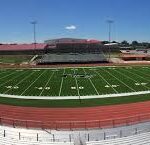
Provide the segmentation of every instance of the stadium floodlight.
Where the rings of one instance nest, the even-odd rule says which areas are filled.
[[[32,21],[31,23],[33,26],[33,35],[34,39],[33,37],[34,41],[34,48],[36,52],[36,27],[37,21]]]
[[[109,43],[109,62],[110,60],[111,47],[110,49],[111,45],[110,47],[111,41],[111,25],[115,22],[112,20],[108,20],[106,21],[108,24],[108,30],[109,28],[108,32],[109,34],[108,35],[109,39],[108,37]]]

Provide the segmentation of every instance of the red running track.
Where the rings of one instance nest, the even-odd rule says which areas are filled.
[[[147,121],[150,120],[150,101],[146,101],[148,102],[135,103],[127,104],[116,105],[106,106],[95,107],[77,108],[46,108],[24,107],[20,107],[4,105],[0,105],[0,123],[2,124],[18,126],[25,127],[46,128],[55,129],[70,129],[81,128],[108,127],[112,127],[120,125],[126,125],[143,121]]]

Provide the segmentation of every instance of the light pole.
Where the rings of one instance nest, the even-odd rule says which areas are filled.
[[[111,51],[111,47],[110,49],[111,41],[111,25],[115,22],[112,20],[107,20],[109,32],[108,30],[109,35],[108,33],[109,37],[109,40],[108,38],[109,42],[109,60],[110,62],[110,57],[111,53],[110,55]]]
[[[34,49],[36,54],[36,27],[37,21],[32,21],[31,23],[33,26],[33,35],[34,39],[33,37],[34,41]]]

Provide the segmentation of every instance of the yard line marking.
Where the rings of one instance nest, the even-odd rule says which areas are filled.
[[[9,72],[3,71],[1,73],[0,71],[0,75],[7,73],[6,74]]]
[[[125,74],[124,74],[121,72],[116,70],[117,72],[128,78],[136,83],[141,83],[133,79]],[[144,87],[148,89],[150,89],[148,87],[144,86],[142,87]]]
[[[14,79],[19,77],[25,73],[27,72],[25,72],[20,74],[20,73],[19,71],[19,75],[15,76],[17,77],[12,78],[5,82],[0,85],[0,87],[9,82],[13,80],[14,80]],[[15,71],[15,73],[16,73],[16,72]]]
[[[51,79],[55,72],[54,70],[48,80],[43,89],[39,95],[40,97],[49,83]]]
[[[77,89],[78,97],[79,95],[79,100],[81,100],[80,95],[79,87],[78,84],[76,76],[75,78],[74,76],[75,80]],[[75,73],[75,68],[74,70],[74,75]]]
[[[110,75],[116,79],[120,82],[131,90],[135,92],[137,91],[135,90],[122,81],[118,78],[112,74],[107,70],[103,69],[105,72],[109,73],[109,75]],[[112,70],[115,71],[117,70]]]
[[[134,74],[135,75],[136,75],[146,81],[150,82],[150,81],[143,77],[138,74]],[[138,72],[140,71],[134,70],[132,70]],[[133,74],[132,72],[128,71],[128,72]],[[149,77],[150,77],[150,76],[149,75]]]
[[[46,70],[45,70],[32,82],[20,95],[22,96],[34,83],[44,74]]]
[[[135,74],[129,71],[125,70],[125,71],[129,72],[129,73],[134,75],[135,77],[135,75],[149,82],[150,82],[150,81],[149,81],[146,79],[145,79],[139,75],[137,74]],[[150,89],[150,87],[144,86],[142,86],[148,89]],[[136,82],[139,83],[141,82]]]
[[[92,70],[96,73],[97,73],[100,78],[102,78],[102,80],[104,80],[114,91],[114,92],[118,94],[119,92],[114,88],[112,86],[100,73],[94,70]]]
[[[17,72],[13,72],[9,74],[0,78],[0,80],[4,78],[8,77],[14,74],[19,73]]]
[[[99,94],[99,93],[92,81],[91,78],[88,77],[87,79],[89,80],[95,90],[97,94],[98,96]],[[86,74],[87,74],[84,68],[83,69],[83,70],[86,76]]]
[[[16,84],[12,86],[17,86],[18,85],[28,78],[34,73],[36,72],[33,72],[29,75],[28,75],[23,79]],[[12,88],[8,89],[8,90],[4,92],[4,94],[13,89]]]
[[[60,86],[59,95],[60,97],[62,89],[64,78],[62,75],[61,85]],[[65,73],[65,69],[64,67],[63,76]]]

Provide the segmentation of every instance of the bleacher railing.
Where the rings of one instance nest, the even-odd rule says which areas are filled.
[[[24,120],[9,118],[4,117],[0,117],[0,124],[3,125],[7,125],[15,127],[32,128],[49,129],[61,130],[62,129],[72,130],[81,129],[99,128],[112,128],[122,126],[127,126],[135,124],[142,123],[150,121],[150,114],[140,114],[142,115],[137,115],[124,118],[120,118],[104,120],[100,120],[84,121],[53,121],[49,122],[29,120]]]

